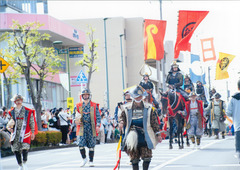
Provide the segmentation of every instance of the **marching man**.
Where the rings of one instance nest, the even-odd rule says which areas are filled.
[[[157,115],[153,112],[152,105],[148,103],[143,101],[145,96],[147,96],[146,92],[142,87],[137,86],[131,94],[132,99],[133,97],[133,102],[123,105],[123,111],[120,116],[119,127],[120,129],[125,128],[125,136],[123,140],[123,144],[122,148],[130,157],[131,163],[132,161],[132,166],[133,170],[139,170],[139,159],[142,158],[143,162],[143,170],[147,170],[151,161],[152,155],[152,149],[154,149],[157,143],[162,141],[161,135],[159,132],[159,125],[157,120]]]
[[[85,166],[87,162],[85,147],[89,147],[89,166],[92,167],[94,166],[93,162],[94,152],[94,148],[96,144],[96,137],[99,131],[101,122],[101,118],[99,110],[99,104],[95,103],[91,101],[90,92],[90,90],[86,89],[84,91],[83,89],[81,96],[83,100],[83,102],[81,102],[76,105],[77,111],[76,118],[76,122],[77,128],[76,135],[79,136],[79,142],[78,144],[81,155],[83,159],[82,164],[81,162],[81,167]]]
[[[195,92],[191,92],[189,96],[190,100],[186,102],[186,108],[185,108],[187,124],[187,132],[191,140],[195,147],[195,138],[196,136],[197,146],[199,149],[200,145],[200,141],[201,137],[203,134],[204,123],[203,108],[203,102],[200,100],[196,100],[197,96]]]
[[[27,168],[26,164],[28,155],[28,151],[30,148],[30,144],[31,140],[34,140],[36,132],[37,132],[37,126],[34,111],[22,105],[23,101],[23,97],[20,95],[16,95],[10,100],[13,101],[16,105],[16,107],[9,111],[9,115],[11,116],[11,120],[9,122],[7,126],[8,129],[11,133],[11,137],[10,139],[12,152],[15,154],[19,167],[18,170],[27,170]]]

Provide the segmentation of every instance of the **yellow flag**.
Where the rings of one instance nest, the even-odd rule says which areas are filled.
[[[214,79],[219,80],[229,78],[229,75],[227,71],[228,67],[231,62],[235,57],[235,55],[228,54],[219,52],[219,58],[216,65],[216,78]]]
[[[116,170],[118,168],[119,170],[121,156],[121,148],[122,136],[120,136],[119,142],[117,148],[117,162],[113,170]]]

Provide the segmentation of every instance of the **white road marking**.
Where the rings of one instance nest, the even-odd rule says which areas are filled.
[[[178,160],[185,157],[198,151],[201,151],[199,150],[193,150],[177,157],[166,162],[156,167],[152,168],[152,170],[158,170],[163,167],[164,167],[169,164]],[[216,143],[223,141],[223,140],[216,140],[218,141],[214,141],[200,148],[202,149],[206,148]],[[223,139],[225,140],[227,139]]]
[[[240,164],[219,164],[215,165],[211,165],[209,166],[216,167],[240,167]]]
[[[193,167],[191,165],[167,165],[166,168],[180,168]]]

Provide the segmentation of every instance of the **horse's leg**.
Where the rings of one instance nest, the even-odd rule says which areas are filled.
[[[190,145],[188,136],[187,131],[186,129],[186,138],[188,148]]]
[[[181,142],[180,138],[182,137],[179,135],[183,134],[180,132],[182,132],[181,128],[182,129],[181,123],[181,119],[180,115],[178,115],[177,120],[178,124],[177,129],[178,127],[177,131],[178,141],[179,149],[182,149]]]
[[[182,148],[184,148],[184,142],[183,138],[184,128],[184,118],[181,117],[182,121],[180,122],[182,123],[181,126],[181,138],[182,144]]]
[[[173,139],[173,133],[172,135],[173,131],[173,126],[172,128],[173,124],[172,118],[169,118],[169,124],[170,128],[169,137],[169,149],[173,149],[172,143],[173,141],[172,137]]]

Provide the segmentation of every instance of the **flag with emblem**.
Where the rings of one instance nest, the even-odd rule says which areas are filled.
[[[177,38],[174,50],[174,57],[176,60],[179,56],[180,51],[190,51],[191,49],[191,45],[189,42],[189,41],[193,34],[195,30],[201,22],[206,16],[209,12],[210,11],[192,11],[180,10],[179,12],[178,27],[177,34]]]
[[[229,65],[231,62],[235,57],[235,55],[233,55],[225,53],[219,52],[219,59],[217,60],[216,69],[216,75],[215,79],[218,80],[225,79],[229,78],[229,75],[227,70],[229,66]]]
[[[164,46],[163,42],[165,34],[166,26],[166,21],[160,20],[152,20],[146,19],[144,23],[144,53],[145,59],[143,60],[150,60],[148,59],[157,60],[161,60],[164,56]]]

